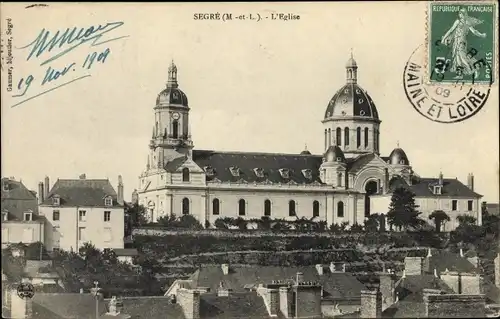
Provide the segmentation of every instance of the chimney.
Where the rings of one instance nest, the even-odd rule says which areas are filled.
[[[279,298],[279,289],[263,288],[263,293],[262,291],[261,295],[263,298],[270,317],[276,317],[280,311],[279,306],[280,305]]]
[[[342,265],[342,272],[344,272],[345,274],[346,270],[346,265],[344,262]]]
[[[460,257],[464,258],[462,257],[464,257],[463,248],[460,248]]]
[[[181,288],[177,290],[176,301],[181,307],[183,312],[186,319],[200,319],[200,294],[198,291],[186,289],[185,288]]]
[[[228,275],[229,273],[229,264],[221,264],[222,271],[224,275]]]
[[[405,265],[404,266],[404,270],[406,275],[422,275],[423,273],[423,258],[421,257],[405,257],[404,261]]]
[[[389,273],[381,273],[379,276],[380,282],[379,289],[383,299],[383,310],[387,309],[386,308],[391,306],[395,301],[395,288],[396,278],[393,274]]]
[[[460,293],[466,295],[477,295],[481,294],[480,283],[480,276],[479,274],[469,273],[461,273],[459,277],[460,281]]]
[[[323,265],[321,264],[316,264],[315,266],[318,273],[318,275],[321,275],[319,276],[323,275]]]
[[[47,197],[50,191],[50,184],[49,177],[47,176],[45,176],[44,183],[45,190],[44,193],[44,197],[45,195],[44,199],[45,199],[46,195]]]
[[[459,273],[454,271],[449,271],[447,268],[445,271],[440,274],[440,279],[444,282],[453,290],[455,294],[460,294],[462,289],[461,288],[461,281]]]
[[[377,290],[373,291],[369,290],[361,290],[361,313],[360,318],[382,318],[382,296],[381,292]]]
[[[124,201],[123,200],[123,186],[122,177],[120,174],[118,177],[118,195],[117,193],[118,199],[118,203],[121,205],[123,205]]]
[[[439,185],[441,185],[442,187],[443,183],[443,175],[441,171],[439,174]]]
[[[17,289],[10,289],[10,318],[32,318],[32,298],[27,297],[25,298],[21,298],[18,293]]]
[[[304,282],[304,276],[302,272],[297,272],[296,277],[296,284],[298,284]]]
[[[468,175],[467,184],[468,188],[470,188],[473,192],[474,190],[474,177],[473,173],[469,173]]]
[[[322,316],[321,299],[322,288],[319,284],[310,282],[306,283],[302,282],[304,283],[297,284],[293,286],[293,298],[294,304],[292,310],[295,318],[318,318]]]
[[[217,290],[217,296],[220,297],[228,297],[232,289],[231,289],[224,287],[224,285],[222,281],[221,281]]]
[[[484,295],[470,295],[448,294],[442,294],[438,291],[430,289],[424,289],[424,302],[425,312],[424,317],[429,318],[484,318],[486,305]]]
[[[44,187],[43,182],[39,182],[38,187],[38,194],[39,192],[38,200],[38,204],[41,204],[44,200],[45,199],[44,196]]]
[[[79,175],[79,179],[84,180],[86,179],[86,174],[84,173]]]
[[[336,270],[335,263],[333,262],[331,262],[329,268],[330,268],[330,272],[332,273],[336,272]]]
[[[293,295],[292,291],[290,287],[289,287],[284,286],[279,288],[279,306],[282,313],[285,318],[291,318],[293,317],[292,306]]]

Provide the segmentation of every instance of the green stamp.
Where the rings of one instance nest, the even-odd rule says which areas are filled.
[[[496,49],[497,30],[496,25],[497,18],[496,3],[478,2],[433,2],[429,4],[427,37],[428,55],[428,78],[431,83],[491,84],[495,81],[496,59],[497,54]]]

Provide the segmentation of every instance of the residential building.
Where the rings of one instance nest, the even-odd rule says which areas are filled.
[[[404,150],[398,146],[386,157],[380,153],[380,135],[381,117],[370,95],[358,83],[358,66],[352,55],[346,65],[346,83],[335,93],[326,107],[325,114],[321,120],[324,133],[324,149],[321,155],[313,155],[307,150],[293,154],[248,152],[243,150],[234,152],[210,150],[195,150],[189,127],[190,107],[187,96],[179,87],[177,76],[177,67],[173,62],[169,68],[166,88],[159,93],[153,108],[155,121],[149,146],[149,155],[145,169],[140,176],[137,194],[139,202],[147,208],[149,218],[153,223],[162,216],[192,214],[204,225],[207,220],[212,226],[218,217],[238,217],[249,219],[265,216],[290,220],[302,217],[325,221],[329,224],[354,223],[363,224],[367,216],[376,213],[387,213],[391,194],[396,186],[407,187],[417,195],[416,201],[425,218],[435,210],[444,210],[453,220],[445,225],[445,231],[456,228],[456,216],[463,214],[473,215],[481,225],[480,195],[474,191],[474,176],[470,173],[466,185],[456,179],[445,178],[440,173],[438,178],[422,178],[415,172]]]
[[[118,186],[118,194],[107,179],[87,179],[84,173],[78,179],[58,179],[42,202],[39,206],[39,212],[46,220],[45,243],[47,250],[51,251],[55,249],[76,250],[87,242],[93,244],[97,249],[112,248],[124,248],[124,226],[123,185],[120,175]]]
[[[22,181],[16,181],[12,176],[11,178],[1,178],[1,205],[2,245],[3,248],[11,244],[16,244],[20,243],[27,244],[44,241],[44,219],[39,216],[38,212],[36,192],[28,190]]]

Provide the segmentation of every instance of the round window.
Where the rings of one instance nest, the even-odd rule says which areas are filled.
[[[361,116],[364,116],[365,114],[364,110],[361,110],[360,113]]]
[[[359,100],[358,98],[358,103],[360,103],[360,104],[364,102],[364,101],[361,97]]]

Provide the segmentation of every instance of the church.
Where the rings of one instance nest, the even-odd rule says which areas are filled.
[[[324,220],[330,225],[334,223],[364,224],[365,218],[371,214],[387,213],[392,191],[398,187],[406,187],[416,194],[415,201],[422,213],[420,217],[432,224],[428,217],[434,210],[444,210],[451,220],[444,225],[444,230],[449,231],[457,226],[456,216],[464,214],[473,215],[481,225],[480,195],[474,192],[474,177],[470,172],[466,185],[455,178],[444,178],[442,174],[429,178],[424,178],[415,173],[405,152],[398,146],[387,157],[379,153],[381,121],[375,103],[367,92],[358,85],[358,66],[351,53],[345,67],[346,84],[335,93],[326,107],[325,115],[321,122],[324,128],[324,154],[314,155],[306,150],[296,154],[268,153],[237,151],[196,150],[189,128],[189,118],[190,108],[187,96],[179,87],[177,66],[172,62],[169,68],[166,88],[158,94],[154,109],[155,119],[146,167],[139,177],[139,188],[132,194],[147,210],[149,219],[153,222],[162,216],[189,214],[195,216],[204,226],[207,220],[212,226],[217,218],[226,217],[259,218],[263,216],[292,220],[303,217],[317,221]]]

